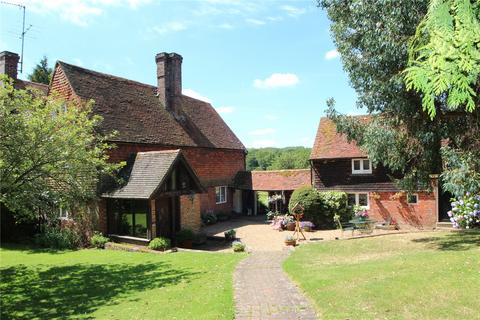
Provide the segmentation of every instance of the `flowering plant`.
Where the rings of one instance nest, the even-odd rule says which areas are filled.
[[[354,209],[355,217],[361,219],[368,219],[369,217],[368,212],[366,208],[361,206],[355,206]]]
[[[306,228],[312,229],[316,226],[310,221],[301,221],[300,223],[300,227],[303,228],[301,229]]]
[[[450,220],[455,228],[462,228],[467,229],[476,228],[480,228],[480,194],[475,195],[467,192],[464,197],[459,197],[458,200],[452,199],[452,210],[448,212]]]

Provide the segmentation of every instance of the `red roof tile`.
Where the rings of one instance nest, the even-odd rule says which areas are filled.
[[[104,117],[100,129],[106,133],[116,131],[117,135],[111,140],[115,142],[149,143],[173,146],[185,146],[245,150],[244,146],[210,104],[184,95],[175,98],[175,113],[166,109],[162,104],[156,94],[157,87],[122,78],[93,71],[58,61],[56,68],[61,68],[65,74],[75,94],[85,100],[93,99],[95,102],[93,112]]]
[[[337,132],[335,124],[329,119],[325,117],[321,117],[320,121],[310,159],[350,158],[361,157],[365,157],[368,155],[358,147],[354,141],[348,143],[346,136]],[[361,119],[368,120],[369,116],[362,116]]]
[[[299,169],[295,170],[279,170],[257,171],[243,171],[238,173],[235,179],[235,184],[237,188],[260,191],[272,191],[295,190],[303,186],[307,186],[311,185],[311,180],[310,169]]]

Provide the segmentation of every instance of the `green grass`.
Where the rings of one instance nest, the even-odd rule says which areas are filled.
[[[436,233],[407,234],[351,240],[334,241],[302,246],[291,255],[284,264],[284,268],[313,301],[322,319],[480,319],[480,233]]]
[[[93,249],[73,251],[52,251],[14,246],[7,246],[0,249],[1,294],[0,319],[55,319],[64,318],[130,319],[232,319],[234,314],[232,276],[234,266],[245,256],[241,254],[185,253],[167,254],[135,253],[129,252]]]

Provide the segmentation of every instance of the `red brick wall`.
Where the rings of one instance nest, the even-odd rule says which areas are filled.
[[[408,204],[406,198],[406,194],[404,194],[398,199],[394,199],[390,198],[396,193],[392,192],[378,192],[380,199],[374,199],[371,192],[369,197],[370,206],[369,213],[372,219],[382,221],[390,217],[394,218],[400,225],[407,225],[419,228],[431,228],[435,226],[437,221],[436,199],[434,193],[418,192],[418,204]]]
[[[216,196],[215,187],[208,187],[206,193],[200,195],[200,207],[202,213],[211,212],[218,213],[222,212],[229,213],[233,210],[233,188],[227,188],[227,202],[219,204],[216,203]]]
[[[58,94],[67,100],[71,100],[73,98],[78,98],[73,91],[68,81],[66,76],[61,68],[56,68],[55,71],[51,84],[50,91],[49,89],[49,94]]]

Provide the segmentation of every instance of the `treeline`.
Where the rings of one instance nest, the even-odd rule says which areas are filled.
[[[287,147],[283,148],[249,148],[246,160],[247,164],[247,170],[269,170],[292,169],[303,169],[309,167],[309,159],[311,151],[311,148],[301,147]]]

